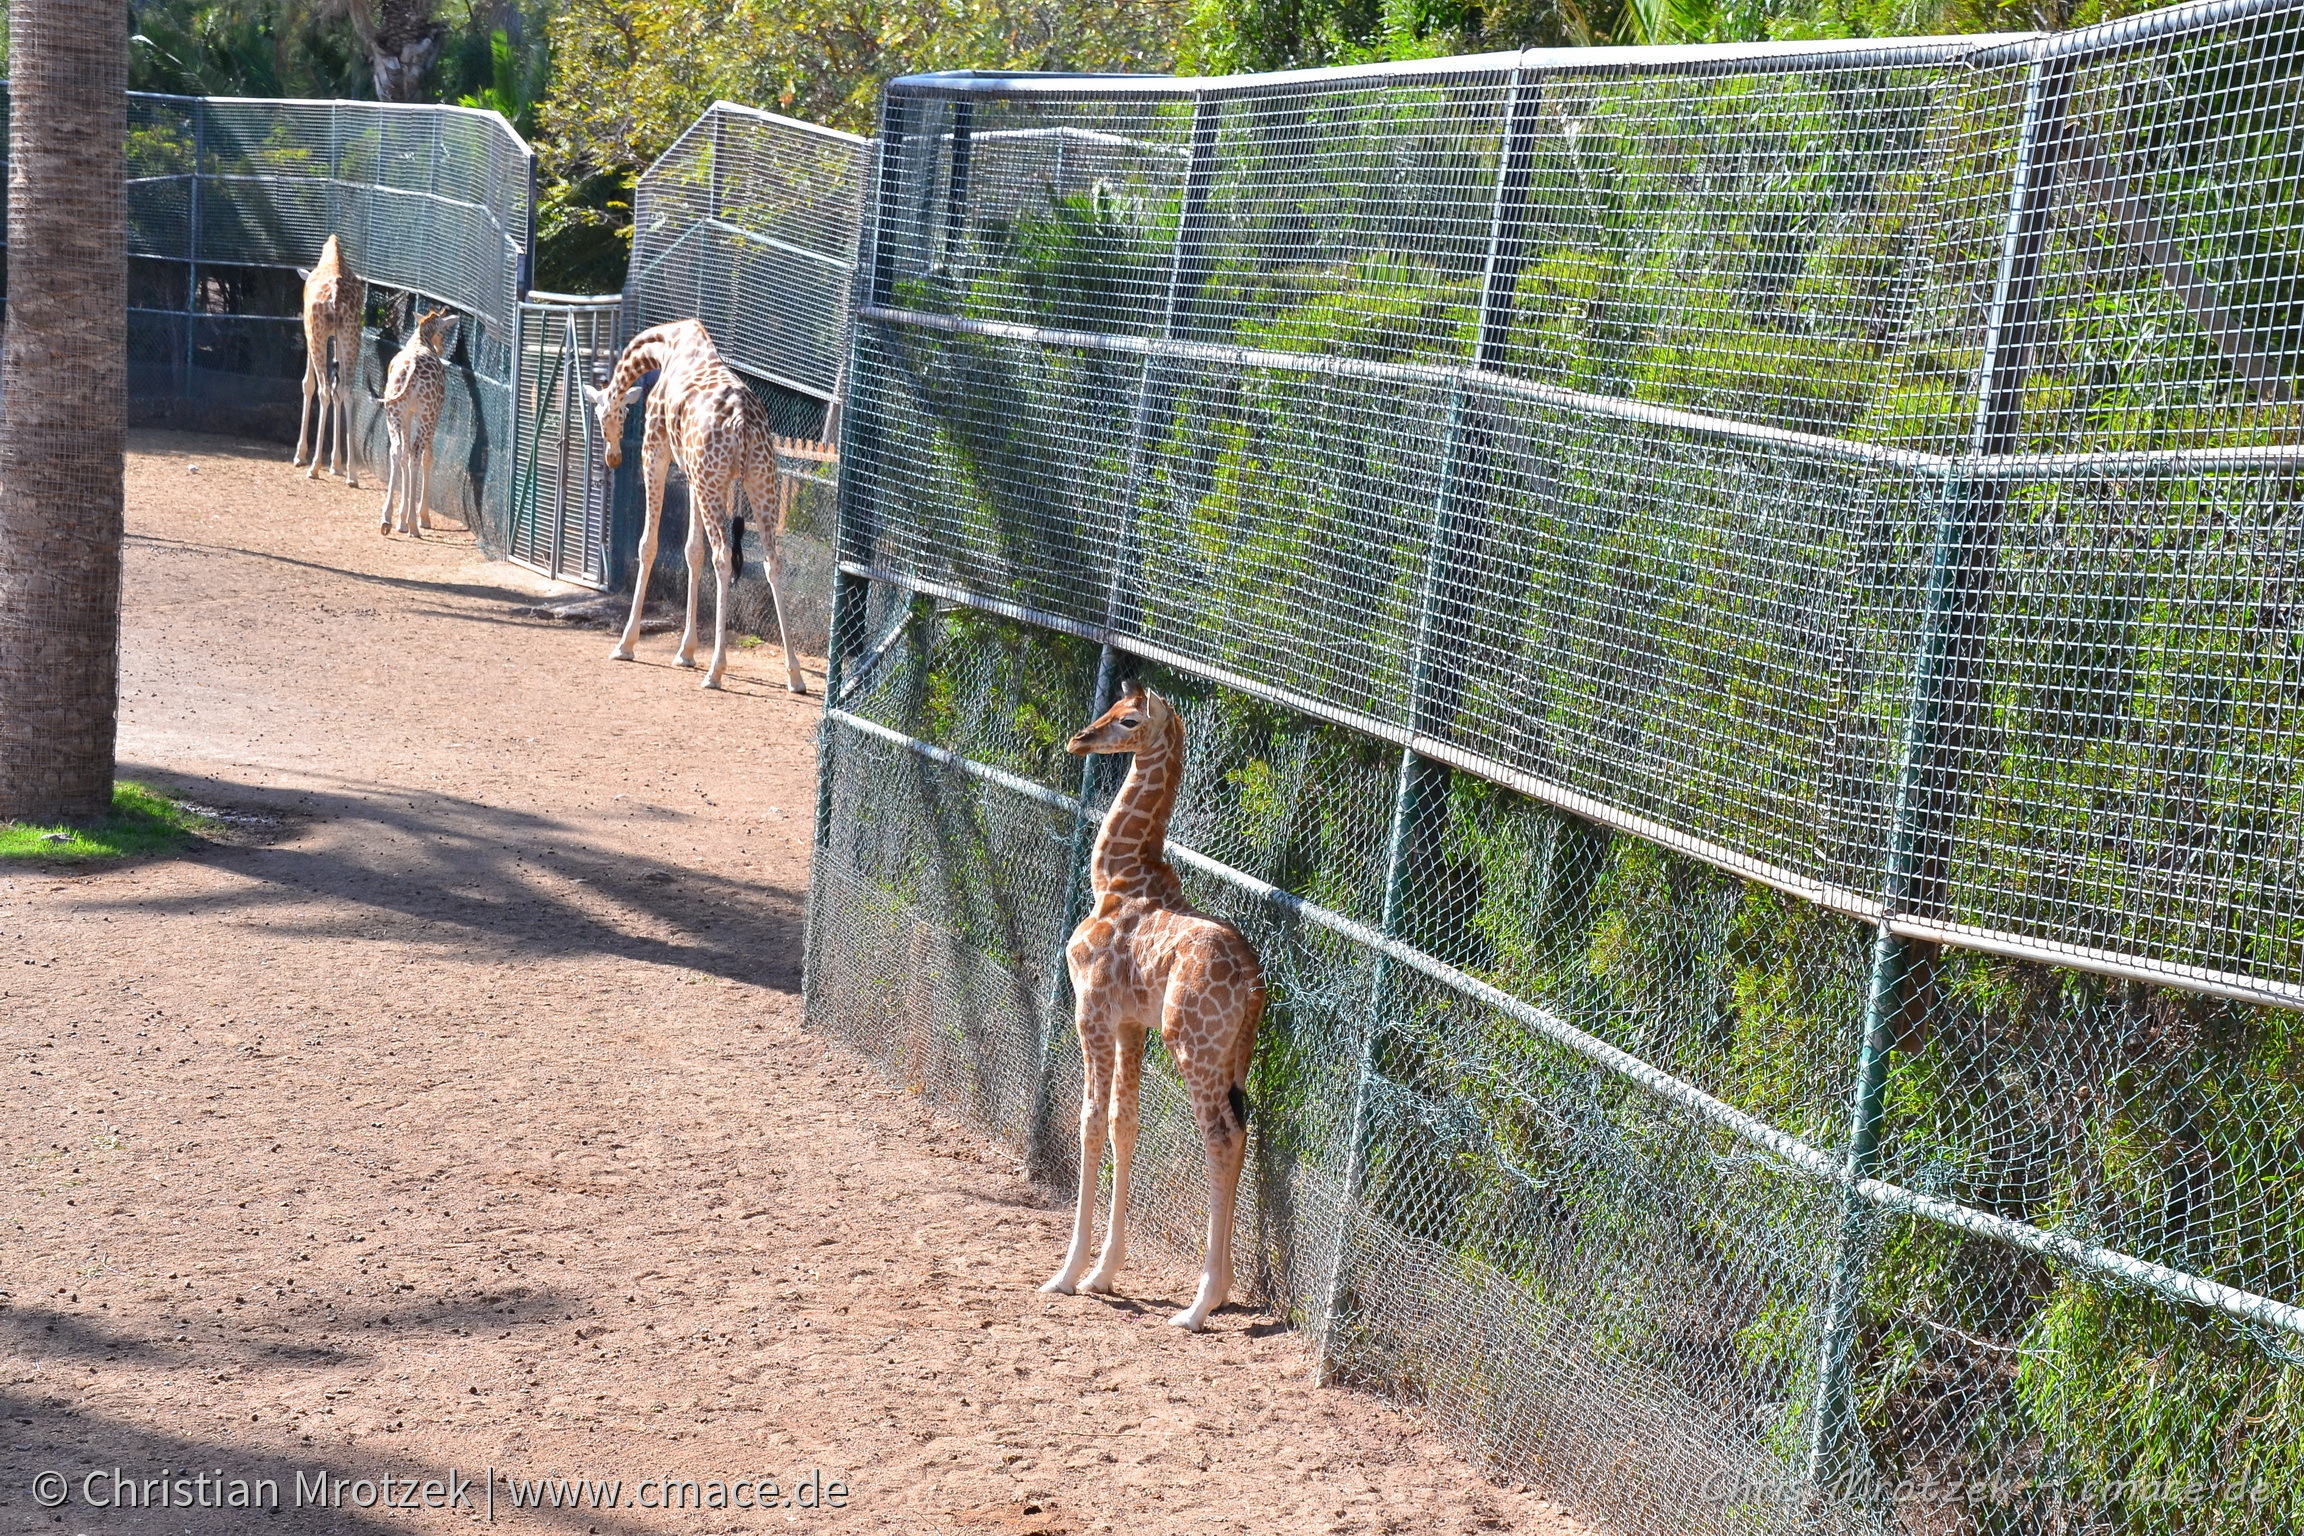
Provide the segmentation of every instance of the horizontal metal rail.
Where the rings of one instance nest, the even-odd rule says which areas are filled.
[[[710,114],[719,113],[744,117],[798,131],[810,136],[861,150],[867,149],[872,142],[868,137],[851,132],[793,118],[761,108],[722,99],[714,102],[680,137],[685,140]]]
[[[2028,42],[2039,33],[2005,33],[1933,38],[1857,38],[1786,42],[1539,49],[1221,77],[1134,75],[1063,75],[989,71],[960,71],[902,76],[890,83],[889,92],[910,97],[986,96],[1175,99],[1199,96],[1233,99],[1308,89],[1365,88],[1395,83],[1405,86],[1445,86],[1486,75],[1501,88],[1515,69],[1542,76],[1607,75],[1640,76],[1783,72],[1958,64],[1985,50]]]
[[[1330,931],[1512,1018],[1554,1043],[1778,1159],[1786,1168],[1821,1186],[1849,1188],[1874,1207],[1930,1221],[2048,1257],[2127,1286],[2145,1288],[2177,1303],[2219,1311],[2235,1319],[2304,1336],[2304,1308],[1877,1179],[1850,1180],[1843,1158],[1783,1132],[1683,1080],[1414,946],[1170,840],[1166,856],[1190,870],[1215,878],[1289,914],[1294,919]],[[825,709],[827,720],[1074,817],[1086,814],[1079,799],[999,768],[986,765],[838,708]]]
[[[1435,390],[1469,384],[1580,414],[1635,422],[1710,436],[1732,438],[1834,458],[1883,464],[1921,472],[1938,471],[1953,461],[1947,457],[1660,407],[1628,399],[1563,389],[1462,363],[1390,363],[1339,355],[1281,351],[1150,336],[1059,330],[1018,323],[963,318],[875,305],[862,308],[860,318],[875,323],[1026,342],[1043,346],[1145,357],[1156,362],[1186,361],[1430,387]]]
[[[2304,986],[2136,957],[1973,925],[1945,923],[1908,915],[1888,916],[1878,897],[1746,854],[1448,741],[1409,731],[1401,722],[1336,707],[1332,702],[1251,677],[1147,640],[893,568],[842,560],[838,568],[846,573],[1116,648],[1252,697],[1404,747],[1596,824],[1653,842],[1724,871],[1864,922],[1886,921],[1897,934],[2125,980],[2168,986],[2245,1003],[2304,1009]]]
[[[1156,362],[1193,362],[1439,388],[1470,385],[1576,414],[1790,450],[1816,457],[1880,466],[1918,475],[1997,481],[2191,475],[2304,463],[2304,442],[2205,448],[1975,456],[1924,452],[1669,408],[1623,398],[1569,390],[1463,363],[1389,363],[1332,354],[1302,353],[1129,334],[1064,330],[870,305],[859,311],[862,319],[873,323],[1024,342],[1041,346],[1144,357]]]

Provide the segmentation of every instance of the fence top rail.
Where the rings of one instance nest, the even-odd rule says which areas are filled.
[[[482,119],[500,131],[525,155],[533,154],[532,147],[510,121],[494,110],[446,103],[402,103],[334,98],[280,98],[188,95],[130,90],[127,94],[130,99],[185,104],[229,104],[256,107],[345,108],[389,114],[443,114]],[[0,91],[6,91],[9,82],[0,79]]]
[[[1215,77],[956,71],[901,76],[889,84],[889,94],[910,97],[1030,97],[1066,99],[1236,97],[1288,91],[1310,86],[1374,86],[1444,82],[1475,76],[1503,77],[1518,72],[1546,75],[1691,75],[1848,67],[1919,66],[1970,61],[1981,54],[2029,48],[2042,33],[2002,33],[1947,37],[1831,39],[1793,42],[1556,48]],[[2207,5],[2277,6],[2289,0],[2206,0]],[[2062,35],[2064,39],[2081,38],[2097,28]]]
[[[521,301],[524,308],[546,309],[551,308],[591,308],[612,309],[619,308],[623,302],[621,294],[595,295],[578,295],[531,289]]]
[[[715,114],[733,115],[800,131],[815,137],[861,149],[867,147],[871,142],[868,137],[772,112],[768,110],[722,99],[714,102],[700,118],[699,122]]]

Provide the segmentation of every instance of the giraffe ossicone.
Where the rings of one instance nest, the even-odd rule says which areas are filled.
[[[345,262],[338,236],[330,234],[313,269],[299,269],[304,281],[301,319],[308,353],[302,383],[302,414],[293,465],[308,465],[307,479],[319,477],[322,454],[333,440],[332,473],[343,475],[351,487],[358,488],[357,463],[349,442],[351,393],[359,365],[367,288]],[[318,421],[313,418],[315,400],[320,406]]]
[[[447,361],[457,317],[445,310],[433,310],[418,318],[407,345],[393,359],[380,403],[386,420],[390,449],[387,489],[379,528],[388,535],[394,530],[396,506],[400,531],[420,538],[419,528],[431,526],[429,496],[433,441],[447,393]]]
[[[1164,853],[1167,828],[1184,775],[1186,732],[1183,720],[1166,700],[1130,680],[1110,709],[1070,739],[1066,750],[1076,755],[1133,754],[1133,762],[1096,838],[1090,871],[1094,908],[1065,947],[1083,1059],[1078,1198],[1070,1244],[1062,1266],[1042,1292],[1111,1291],[1126,1260],[1130,1164],[1138,1132],[1141,1065],[1148,1030],[1158,1028],[1181,1078],[1205,1147],[1209,1209],[1206,1257],[1193,1302],[1169,1321],[1194,1332],[1229,1298],[1236,1195],[1247,1142],[1246,1079],[1266,995],[1260,959],[1233,924],[1193,909]],[[1086,1274],[1098,1184],[1107,1135],[1114,1159],[1107,1232],[1095,1268]]]
[[[808,692],[789,634],[781,595],[779,541],[787,508],[771,422],[757,397],[727,367],[703,324],[686,319],[645,330],[626,344],[607,386],[585,388],[603,435],[606,463],[612,469],[621,465],[623,419],[644,375],[654,370],[660,376],[646,397],[642,454],[645,512],[630,616],[610,659],[632,660],[658,544],[664,492],[670,469],[676,462],[689,482],[686,620],[676,660],[682,667],[696,665],[701,572],[708,546],[716,583],[714,648],[702,687],[719,689],[725,668],[727,625],[737,534],[735,499],[741,489],[758,521],[766,573],[791,693]]]

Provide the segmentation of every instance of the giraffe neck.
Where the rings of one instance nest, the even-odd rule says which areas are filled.
[[[1126,896],[1171,896],[1180,888],[1175,873],[1164,857],[1165,840],[1184,766],[1184,733],[1181,722],[1172,720],[1159,743],[1135,754],[1129,773],[1106,817],[1095,846],[1091,868],[1092,886],[1096,893]]]

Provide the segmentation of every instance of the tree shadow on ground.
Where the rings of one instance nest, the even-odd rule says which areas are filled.
[[[244,1530],[259,1512],[250,1509],[114,1504],[113,1470],[129,1483],[203,1472],[220,1481],[272,1479],[278,1508],[261,1510],[263,1528],[283,1532],[404,1529],[407,1516],[384,1508],[380,1487],[366,1491],[375,1504],[363,1510],[355,1492],[326,1507],[299,1497],[299,1474],[307,1495],[322,1475],[349,1483],[445,1478],[449,1468],[393,1455],[388,1446],[305,1449],[310,1442],[291,1421],[277,1420],[244,1433],[221,1430],[207,1437],[172,1434],[91,1414],[55,1392],[35,1397],[22,1377],[0,1393],[0,1416],[9,1432],[0,1461],[0,1509],[22,1509],[36,1523],[38,1508],[56,1509],[52,1522],[77,1531],[94,1519],[106,1533]],[[158,1340],[100,1324],[90,1316],[21,1304],[0,1314],[0,1342],[13,1359],[57,1371],[97,1370],[87,1362],[116,1362],[191,1377],[258,1369],[269,1373],[361,1363],[368,1353],[352,1344],[325,1350],[282,1346],[283,1332],[240,1325],[218,1336]],[[399,1322],[369,1308],[369,1315],[341,1314],[328,1322],[332,1332],[381,1327],[405,1334],[452,1336],[467,1329],[557,1321],[572,1305],[560,1294],[541,1290],[518,1296],[507,1313],[500,1297],[480,1296],[434,1306],[402,1307]],[[520,1510],[521,1519],[612,1532],[629,1528],[596,1510]],[[50,1471],[67,1479],[63,1506],[35,1501],[35,1478]],[[458,1467],[475,1484],[472,1514],[485,1514],[484,1467]],[[515,1469],[523,1477],[575,1469]],[[498,1486],[499,1519],[508,1499]],[[91,1472],[99,1476],[93,1490],[83,1483]],[[389,1427],[369,1437],[388,1440]]]
[[[706,975],[793,993],[799,989],[806,892],[770,882],[752,883],[689,867],[671,854],[647,855],[604,845],[571,821],[446,793],[425,793],[367,783],[335,789],[273,789],[143,765],[123,765],[122,773],[201,804],[279,817],[273,830],[197,847],[199,858],[246,877],[239,887],[164,894],[127,891],[90,900],[86,909],[126,914],[273,913],[266,930],[278,938],[427,940],[453,945],[480,940],[495,957],[509,960],[590,956],[683,967]],[[691,813],[638,801],[626,809],[674,836]],[[404,920],[388,930],[378,928],[378,912]]]

